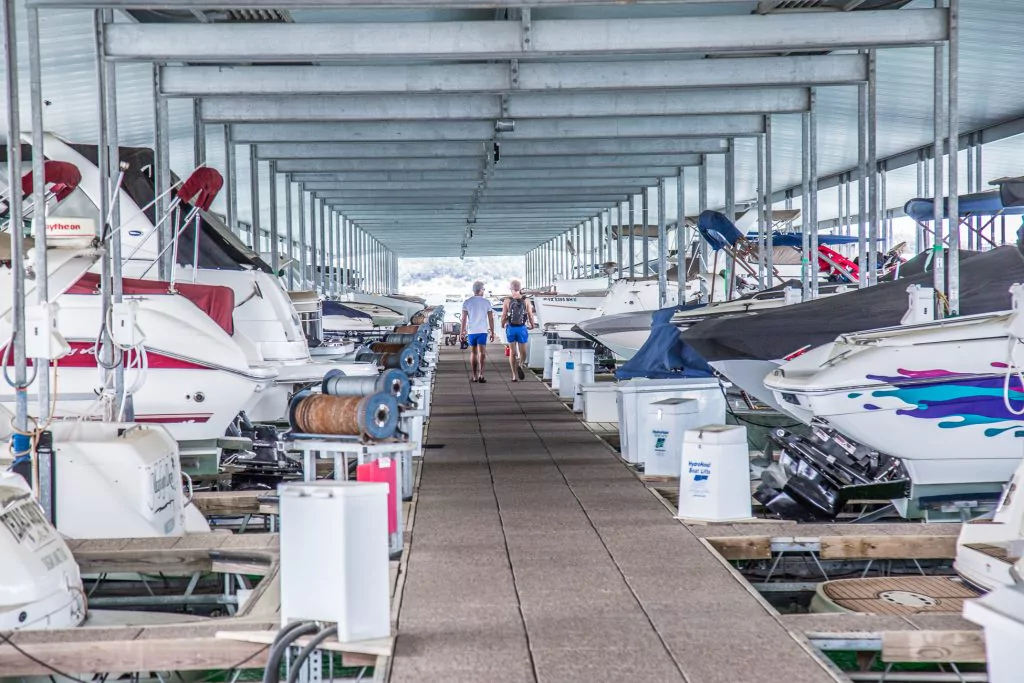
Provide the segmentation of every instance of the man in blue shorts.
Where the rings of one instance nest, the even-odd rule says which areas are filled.
[[[520,281],[515,279],[510,282],[510,295],[505,298],[503,302],[501,325],[505,328],[507,341],[510,347],[509,359],[512,372],[512,383],[525,379],[525,372],[524,367],[527,361],[528,330],[535,326],[535,320],[531,302],[522,294]]]
[[[462,337],[470,345],[472,382],[487,383],[484,377],[485,361],[485,348],[489,340],[494,342],[494,316],[490,301],[484,295],[484,283],[476,280],[473,284],[473,296],[463,303],[461,315]]]

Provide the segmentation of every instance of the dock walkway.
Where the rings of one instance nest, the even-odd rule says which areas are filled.
[[[468,382],[468,353],[446,348],[438,369],[427,450],[421,477],[391,675],[391,682],[562,683],[622,680],[707,683],[784,680],[788,683],[829,683],[842,679],[757,598],[730,567],[666,509],[622,462],[536,379],[511,384],[505,358],[492,345],[486,385]]]

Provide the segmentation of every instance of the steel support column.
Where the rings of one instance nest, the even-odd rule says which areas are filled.
[[[642,266],[641,275],[645,278],[649,276],[650,249],[648,229],[649,221],[649,187],[643,187],[641,197],[641,220],[643,233],[642,240]]]
[[[658,267],[659,308],[665,308],[668,304],[667,257],[667,234],[665,211],[666,213],[665,178],[660,178],[657,185],[658,217],[658,245],[657,249]]]
[[[775,286],[774,275],[775,271],[773,258],[774,238],[774,228],[772,199],[773,195],[772,172],[772,119],[771,115],[765,115],[765,124],[764,146],[765,154],[764,164],[765,210],[765,221],[767,234],[766,243],[766,256],[765,263],[769,286]]]
[[[945,318],[946,284],[946,266],[943,216],[944,192],[943,185],[944,125],[944,111],[946,104],[944,88],[945,75],[944,71],[945,43],[939,43],[933,47],[933,164],[932,173],[934,206],[933,223],[933,284],[936,294],[937,302],[934,310],[936,319]],[[934,0],[937,10],[944,4],[943,0]],[[958,220],[951,216],[952,221]]]
[[[818,210],[819,196],[818,192],[817,133],[817,111],[815,90],[811,88],[811,105],[807,115],[808,121],[808,137],[809,149],[808,153],[809,185],[808,207],[809,209],[808,222],[810,230],[810,250],[805,254],[807,258],[811,289],[811,298],[818,299],[819,291],[818,262]]]
[[[225,125],[223,131],[225,155],[226,220],[228,229],[234,232],[238,230],[238,210],[236,152],[232,134],[231,125]]]
[[[884,210],[885,206],[880,206],[879,195],[877,144],[877,94],[876,71],[876,54],[874,50],[868,50],[869,78],[867,83],[868,167],[869,171],[868,182],[868,207],[869,221],[867,264],[861,263],[862,278],[866,275],[869,287],[877,284],[878,273],[877,262],[880,232],[880,209]]]
[[[949,244],[948,273],[949,287],[947,296],[949,304],[948,316],[955,317],[959,315],[960,301],[959,263],[960,231],[958,193],[958,175],[959,161],[958,157],[959,123],[958,101],[959,27],[959,0],[948,0],[948,100],[947,105],[948,123],[947,147],[949,151],[948,188],[949,199],[948,204],[950,240]]]
[[[677,245],[676,256],[677,262],[676,266],[677,270],[676,286],[677,290],[677,305],[686,305],[686,280],[688,272],[688,261],[689,233],[686,212],[685,189],[685,167],[679,167],[676,178],[676,206],[677,222],[676,237]]]
[[[170,202],[171,183],[168,102],[160,93],[160,71],[158,65],[153,65],[154,116],[154,131],[155,135],[154,156],[154,175],[155,215],[159,217],[166,216]],[[167,219],[157,230],[156,241],[158,253],[162,254],[158,263],[158,278],[169,281],[172,267],[173,251],[168,248],[175,236],[176,227]]]

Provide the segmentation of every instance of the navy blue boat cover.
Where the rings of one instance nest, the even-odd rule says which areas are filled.
[[[622,380],[640,377],[658,379],[712,376],[713,370],[681,337],[678,329],[671,322],[673,314],[677,311],[699,308],[701,304],[660,309],[653,314],[652,319],[651,333],[647,341],[634,357],[617,369],[615,374],[617,379]]]
[[[1009,204],[1004,203],[1004,197],[999,190],[961,195],[958,198],[958,212],[960,216],[979,215],[1019,215],[1024,214],[1024,206],[1013,204],[1011,198]],[[930,198],[913,198],[906,203],[904,209],[905,213],[916,221],[928,221],[934,218],[934,200]],[[948,218],[948,198],[943,198],[943,216]],[[1010,195],[1009,189],[1002,194]]]
[[[370,314],[355,309],[338,302],[329,300],[325,300],[322,304],[323,308],[322,312],[323,316],[338,316],[355,319],[373,319]]]

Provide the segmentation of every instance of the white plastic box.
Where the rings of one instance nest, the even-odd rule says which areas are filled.
[[[279,486],[281,527],[280,550],[281,625],[298,620],[314,620],[337,624],[339,642],[348,642],[388,637],[390,633],[388,520],[388,485],[380,483],[332,481],[283,484]]]
[[[987,662],[988,675],[990,683],[1019,683],[1024,669],[1024,595],[1020,586],[1005,586],[998,589],[976,600],[964,601],[963,617],[983,627]]]
[[[552,355],[551,384],[551,389],[557,393],[560,389],[560,385],[562,374],[562,364],[561,357],[563,350],[559,345],[559,348],[554,349]]]
[[[698,401],[698,424],[721,424],[725,422],[726,401],[717,379],[711,378],[649,379],[638,378],[617,382],[616,387],[619,421],[621,457],[629,462],[639,462],[639,430],[650,403],[670,398],[692,398]]]
[[[619,419],[616,384],[612,382],[595,382],[589,384],[585,384],[581,387],[584,421],[592,422],[616,423]]]
[[[528,367],[532,369],[539,369],[545,367],[546,359],[546,335],[542,329],[533,329],[528,332],[528,344],[527,355]]]
[[[702,426],[696,422],[699,418],[698,400],[690,398],[672,398],[654,402],[649,405],[641,432],[639,464],[643,465],[645,475],[680,477],[683,447],[683,436],[686,431]]]
[[[572,409],[576,413],[582,413],[584,409],[583,406],[582,387],[589,384],[593,384],[595,379],[595,371],[593,363],[577,363],[574,369],[574,397]]]
[[[559,396],[563,399],[575,399],[577,374],[576,373],[576,366],[589,364],[593,369],[595,358],[594,349],[579,349],[562,349],[560,357],[561,367],[561,372],[559,388]]]
[[[742,426],[712,424],[689,430],[685,433],[683,441],[678,514],[679,518],[709,521],[727,521],[751,518],[750,472],[746,428]]]
[[[558,344],[545,344],[544,351],[543,370],[542,379],[547,380],[553,380],[553,369],[555,365],[554,360],[554,356],[557,351],[561,350],[562,345]]]

